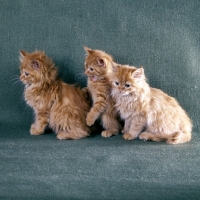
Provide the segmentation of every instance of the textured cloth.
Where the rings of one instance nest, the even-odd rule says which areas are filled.
[[[155,0],[148,1],[144,0],[94,0],[55,0],[16,0],[10,1],[0,0],[0,86],[0,199],[112,199],[200,199],[200,155],[199,119],[200,115],[199,103],[200,95],[200,0],[163,0],[159,1]],[[194,124],[192,141],[186,144],[173,146],[162,143],[123,140],[121,135],[109,138],[102,138],[99,133],[92,137],[76,141],[57,141],[54,133],[39,136],[31,136],[29,132],[30,125],[33,121],[33,111],[25,103],[23,99],[23,86],[19,81],[19,49],[31,52],[37,49],[43,51],[54,60],[59,69],[59,75],[67,83],[77,83],[82,86],[86,86],[86,78],[83,74],[85,54],[83,46],[87,46],[93,49],[100,49],[112,55],[116,62],[137,66],[143,66],[151,86],[161,89],[177,99],[192,119]]]

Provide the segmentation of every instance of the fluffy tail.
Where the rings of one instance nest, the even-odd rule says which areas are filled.
[[[166,140],[166,143],[169,144],[179,144],[189,142],[191,139],[191,132],[184,132],[178,131],[174,133],[173,133],[171,137]]]

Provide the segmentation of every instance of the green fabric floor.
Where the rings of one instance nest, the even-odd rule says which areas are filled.
[[[200,87],[200,0],[163,0],[159,1],[155,0],[97,0],[93,1],[89,0],[16,0],[10,1],[0,0],[0,155],[0,199],[78,199],[99,200],[124,199],[131,200],[156,199],[169,200],[173,199],[194,200],[200,199],[200,111],[199,107]],[[52,132],[39,136],[31,136],[29,132],[30,125],[33,121],[33,111],[25,103],[23,99],[23,86],[19,81],[19,49],[31,52],[36,49],[45,51],[55,62],[59,69],[59,75],[67,83],[77,83],[82,86],[86,86],[86,78],[83,74],[85,53],[83,46],[103,50],[110,54],[120,63],[144,67],[148,81],[152,87],[159,88],[177,99],[192,119],[194,125],[191,142],[180,145],[166,145],[165,143],[145,142],[137,140],[133,141],[124,141],[120,135],[109,138],[101,138],[99,129],[92,137],[74,141],[59,141]]]
[[[22,126],[20,132],[18,127],[11,125],[0,128],[1,133],[6,132],[5,134],[1,134],[0,149],[1,154],[0,195],[0,199],[85,199],[164,199],[168,200],[175,199],[199,199],[200,195],[200,168],[199,150],[200,148],[200,140],[196,138],[192,142],[178,146],[167,145],[163,143],[159,143],[138,141],[128,142],[124,140],[119,136],[108,138],[103,138],[99,135],[86,139],[75,141],[57,141],[54,134],[48,134],[40,136],[30,136],[27,132],[27,127]]]

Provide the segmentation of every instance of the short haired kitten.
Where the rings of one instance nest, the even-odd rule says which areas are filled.
[[[136,139],[139,135],[139,139],[144,140],[161,141],[165,141],[169,144],[175,144],[184,143],[190,141],[191,139],[192,124],[191,121],[185,112],[174,98],[169,96],[161,90],[154,88],[152,88],[147,84],[143,68],[138,68],[127,66],[114,65],[113,68],[113,72],[110,76],[110,80],[112,83],[112,96],[116,101],[115,106],[120,113],[121,118],[125,120],[125,125],[123,131],[123,138],[127,140],[131,140]]]
[[[85,120],[87,113],[90,108],[89,102],[86,100],[85,95],[86,90],[82,91],[80,88],[69,85],[65,83],[57,78],[57,69],[51,59],[45,55],[45,53],[40,51],[36,51],[32,53],[28,53],[24,51],[20,51],[20,59],[21,63],[20,70],[21,74],[20,79],[25,85],[24,96],[26,102],[29,106],[33,108],[35,115],[35,122],[31,125],[30,132],[33,135],[39,135],[44,133],[45,129],[48,124],[57,134],[57,139],[78,139],[89,136],[90,128],[86,125]]]
[[[83,47],[87,53],[87,55],[85,61],[85,74],[87,75],[88,79],[87,83],[88,89],[91,94],[93,103],[93,105],[90,111],[87,115],[86,122],[88,126],[91,126],[96,120],[96,119],[100,117],[104,129],[105,129],[102,133],[103,138],[104,137],[109,137],[113,135],[117,135],[119,132],[121,128],[121,126],[118,120],[118,114],[116,109],[114,106],[114,102],[110,95],[111,87],[111,86],[107,78],[107,72],[112,69],[111,68],[113,61],[112,57],[104,52],[99,50],[93,50],[87,47]]]

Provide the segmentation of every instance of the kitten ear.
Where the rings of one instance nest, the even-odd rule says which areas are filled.
[[[119,65],[116,63],[112,63],[112,72],[116,73],[117,72],[119,71]]]
[[[103,67],[105,67],[105,61],[103,59],[99,58],[98,57],[97,62],[98,66]]]
[[[20,50],[20,57],[19,58],[20,62],[22,62],[25,56],[29,54],[25,51],[24,50]]]
[[[85,52],[86,51],[88,55],[92,53],[93,50],[85,46],[84,47]]]
[[[36,60],[32,60],[31,63],[31,67],[36,70],[39,70],[40,69],[40,65],[38,61]]]
[[[39,59],[43,60],[43,58],[44,60],[46,56],[45,55],[44,51],[38,51],[36,52],[40,52],[39,57]]]
[[[132,74],[133,78],[139,78],[140,79],[144,77],[144,69],[141,67],[139,68],[135,70],[134,70]]]

